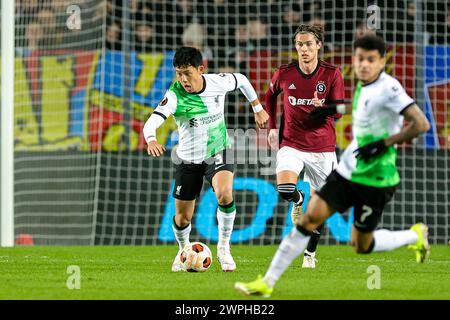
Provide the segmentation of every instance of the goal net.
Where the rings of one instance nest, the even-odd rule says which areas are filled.
[[[17,244],[33,242],[40,245],[129,244],[159,244],[174,243],[171,225],[175,209],[172,195],[174,171],[171,155],[178,142],[177,127],[171,117],[158,130],[158,140],[168,151],[160,158],[148,157],[142,133],[142,126],[175,78],[172,62],[174,51],[181,45],[196,46],[202,51],[207,72],[240,72],[247,75],[263,101],[272,74],[276,67],[297,58],[292,39],[295,28],[302,23],[322,24],[325,28],[325,44],[320,58],[339,66],[344,77],[346,99],[351,99],[355,84],[351,61],[352,42],[363,33],[376,32],[387,41],[386,71],[398,78],[425,113],[432,126],[426,135],[398,147],[398,166],[402,180],[392,201],[386,207],[381,223],[385,228],[400,230],[422,220],[430,226],[431,243],[446,243],[449,239],[450,40],[450,8],[446,1],[259,1],[215,1],[63,0],[32,1],[20,0],[16,2],[14,133],[15,144],[14,165],[15,236]],[[237,213],[232,243],[277,244],[291,227],[288,204],[277,196],[274,163],[275,151],[271,151],[265,142],[267,132],[256,129],[250,105],[238,91],[227,95],[226,106],[227,127],[238,151],[234,187]],[[191,237],[208,243],[217,241],[216,202],[212,188],[206,183],[196,204]],[[343,215],[335,214],[327,220],[320,243],[332,244],[348,243],[353,217],[351,210]],[[338,155],[351,141],[351,115],[336,121]],[[309,195],[309,185],[300,179],[299,187]]]

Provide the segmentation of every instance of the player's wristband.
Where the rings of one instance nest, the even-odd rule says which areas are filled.
[[[340,114],[345,114],[346,112],[346,105],[344,104],[340,104],[336,106],[336,112]]]
[[[262,111],[263,109],[262,105],[260,103],[255,106],[252,106],[253,112],[256,113]]]
[[[148,137],[147,138],[146,140],[148,144],[150,142],[152,141],[156,141],[157,140],[155,136],[152,135]]]

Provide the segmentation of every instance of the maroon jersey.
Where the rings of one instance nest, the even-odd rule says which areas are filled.
[[[269,129],[276,129],[277,115],[277,96],[283,91],[283,104],[284,108],[279,131],[280,147],[289,146],[301,151],[312,152],[335,152],[336,141],[334,119],[340,118],[340,114],[336,114],[333,118],[329,117],[324,124],[316,124],[308,119],[308,115],[315,107],[312,101],[315,91],[324,106],[333,104],[344,103],[344,85],[342,76],[338,67],[319,60],[318,67],[310,74],[305,74],[301,71],[298,61],[285,65],[280,66],[273,75],[271,83],[265,97],[265,109],[269,116]]]

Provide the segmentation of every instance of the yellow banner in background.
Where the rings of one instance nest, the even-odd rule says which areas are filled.
[[[351,143],[352,137],[352,116],[347,114],[343,115],[340,119],[335,122],[336,128],[336,143],[338,147],[342,150],[343,150]]]

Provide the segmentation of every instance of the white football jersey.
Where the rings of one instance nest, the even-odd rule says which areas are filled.
[[[375,82],[364,85],[359,81],[353,97],[352,125],[353,133],[353,139],[342,155],[337,170],[338,173],[348,180],[365,185],[377,187],[383,187],[394,186],[398,184],[400,180],[396,165],[396,148],[393,146],[389,147],[387,152],[373,159],[367,163],[356,158],[354,152],[357,148],[378,140],[383,139],[397,133],[401,130],[403,123],[403,117],[400,113],[410,105],[414,104],[414,100],[406,93],[399,81],[383,71]]]
[[[154,111],[154,113],[167,117],[173,115],[178,126],[179,134],[179,145],[176,151],[180,159],[194,163],[200,163],[226,148],[231,146],[228,136],[224,116],[224,105],[226,93],[239,88],[250,102],[256,100],[257,96],[255,91],[246,77],[239,73],[222,73],[220,74],[204,74],[204,87],[200,92],[194,93],[190,93],[186,92],[179,81],[175,82],[166,92],[164,97]]]

